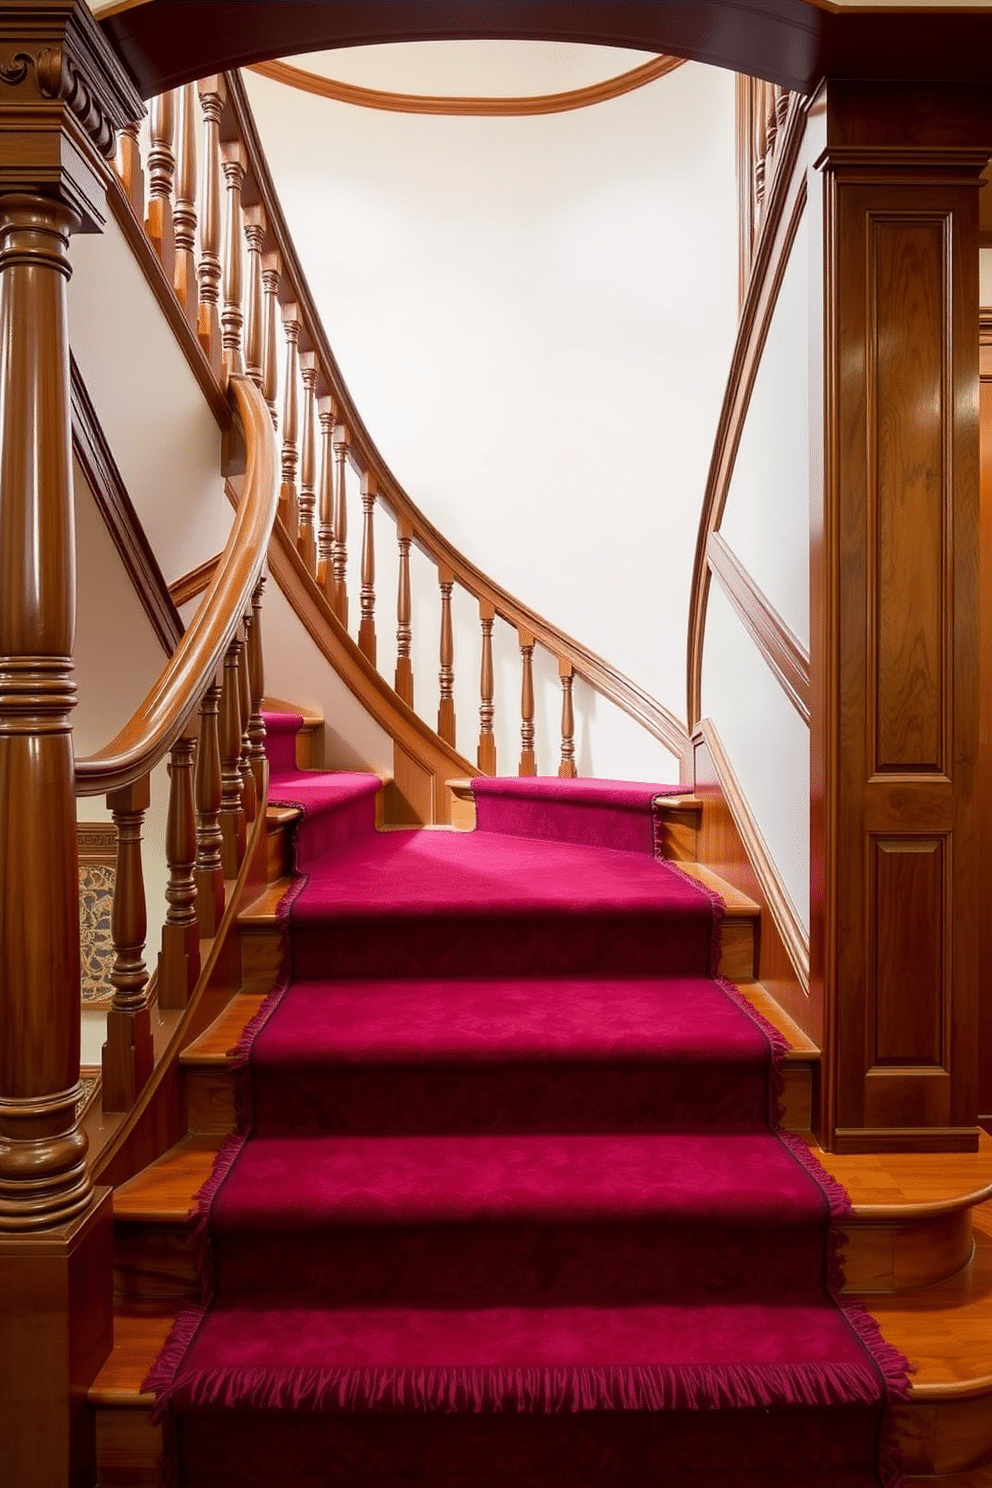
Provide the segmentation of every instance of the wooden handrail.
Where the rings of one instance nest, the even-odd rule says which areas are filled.
[[[268,409],[259,391],[245,377],[231,377],[230,385],[243,424],[247,453],[243,493],[228,539],[201,605],[165,668],[132,718],[111,742],[98,753],[75,762],[77,795],[96,795],[118,790],[146,776],[179,739],[220,665],[245,612],[251,608],[253,593],[260,577],[275,516],[277,497],[274,439]]]
[[[414,544],[436,567],[449,571],[454,581],[516,630],[533,634],[536,644],[572,666],[573,672],[641,725],[669,750],[681,757],[689,745],[689,733],[681,721],[637,683],[508,593],[459,552],[416,506],[387,465],[356,408],[332,350],[281,209],[241,78],[236,74],[225,75],[228,113],[222,124],[222,133],[233,131],[246,148],[247,172],[245,199],[261,201],[267,223],[268,247],[278,252],[282,267],[279,297],[284,304],[295,306],[300,326],[300,345],[315,352],[323,380],[335,406],[337,422],[348,430],[347,462],[362,476],[375,478],[378,501],[390,509],[400,529],[408,527]]]

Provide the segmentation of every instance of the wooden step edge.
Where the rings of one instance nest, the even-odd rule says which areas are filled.
[[[992,1198],[992,1138],[983,1132],[976,1153],[900,1153],[840,1154],[823,1151],[811,1135],[802,1134],[823,1168],[845,1188],[853,1204],[853,1222],[867,1223],[932,1218],[986,1205]],[[893,1191],[893,1198],[881,1198],[881,1192]]]
[[[229,1051],[236,1047],[244,1029],[266,1001],[269,993],[238,992],[234,995],[214,1021],[180,1053],[180,1063],[183,1068],[202,1067],[228,1067]]]
[[[759,919],[761,912],[760,905],[704,865],[694,862],[678,862],[678,869],[721,898],[725,908],[725,919]]]
[[[304,816],[303,807],[273,803],[268,803],[266,807],[266,817],[269,828],[274,831],[293,824]]]
[[[243,908],[239,914],[237,922],[239,927],[256,927],[279,923],[280,917],[278,912],[281,902],[296,880],[294,876],[285,876],[264,887],[258,896]]]
[[[212,1171],[216,1157],[225,1139],[221,1134],[186,1137],[155,1161],[115,1190],[113,1202],[115,1223],[153,1223],[173,1226],[188,1224],[196,1212],[195,1198]]]
[[[677,795],[659,795],[654,798],[653,805],[655,812],[665,815],[685,813],[697,814],[703,810],[704,804],[703,799],[690,793]]]
[[[804,1032],[761,983],[752,981],[735,983],[736,988],[755,1010],[776,1028],[790,1044],[783,1057],[786,1063],[819,1063],[821,1055],[819,1047]]]
[[[262,703],[262,712],[280,713],[300,717],[303,721],[301,731],[311,731],[324,725],[325,719],[323,713],[315,709],[269,696],[264,696]]]
[[[150,1410],[154,1404],[154,1394],[142,1390],[141,1386],[165,1345],[175,1320],[175,1313],[171,1311],[160,1314],[114,1314],[114,1342],[110,1353],[87,1392],[87,1402],[91,1408],[127,1408]]]

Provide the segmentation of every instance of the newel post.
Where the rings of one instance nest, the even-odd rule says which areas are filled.
[[[0,1473],[7,1488],[27,1488],[82,1479],[93,1451],[84,1403],[85,1387],[110,1345],[112,1292],[108,1194],[94,1194],[86,1165],[87,1142],[77,1123],[80,1045],[79,911],[71,709],[74,705],[75,555],[72,496],[67,299],[72,232],[101,230],[117,128],[142,113],[142,104],[84,3],[51,0],[6,0],[0,11],[0,817],[3,861],[0,951],[0,1418],[6,1423],[0,1448]]]

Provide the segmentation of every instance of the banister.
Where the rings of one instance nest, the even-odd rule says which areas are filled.
[[[351,397],[332,350],[282,212],[240,75],[231,72],[225,79],[229,115],[224,132],[233,127],[244,144],[253,197],[264,207],[270,246],[278,250],[282,271],[279,293],[281,302],[294,307],[293,316],[301,328],[300,343],[315,353],[334,404],[338,422],[348,430],[347,460],[360,476],[375,479],[378,500],[391,510],[401,531],[408,531],[414,544],[437,568],[448,570],[457,584],[515,629],[533,634],[537,644],[571,666],[574,672],[648,731],[671,752],[681,757],[688,748],[689,736],[684,724],[638,684],[508,593],[455,548],[416,506],[386,464]]]
[[[229,382],[243,424],[247,453],[243,493],[227,542],[201,604],[170,660],[131,719],[104,750],[75,762],[76,794],[95,795],[118,790],[148,774],[180,737],[218,669],[245,612],[251,608],[253,595],[265,562],[268,541],[276,513],[277,494],[274,438],[268,410],[262,395],[248,379],[236,375]]]

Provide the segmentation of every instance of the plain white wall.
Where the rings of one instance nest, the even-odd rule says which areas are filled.
[[[310,97],[246,73],[248,89],[287,217],[344,375],[373,437],[398,478],[433,522],[492,578],[632,676],[682,718],[688,593],[700,505],[736,320],[736,222],[733,76],[689,64],[632,95],[588,109],[535,119],[439,118],[380,113]],[[516,76],[519,91],[550,91],[626,69],[642,56],[581,48],[582,76],[568,49],[557,49],[555,80],[524,65],[525,46],[440,44],[334,53],[315,61],[341,78],[411,91],[487,92],[465,60],[487,69],[502,89]],[[427,718],[436,704],[437,585],[426,567],[413,615],[417,692]],[[385,652],[396,604],[387,582],[380,592],[380,644]],[[466,715],[464,752],[474,754],[477,723],[470,703]],[[466,639],[456,635],[456,653],[474,656],[476,620]],[[498,717],[518,709],[518,682],[515,695],[497,697]],[[358,545],[357,510],[351,508],[352,550]],[[625,755],[603,739],[618,770]]]

